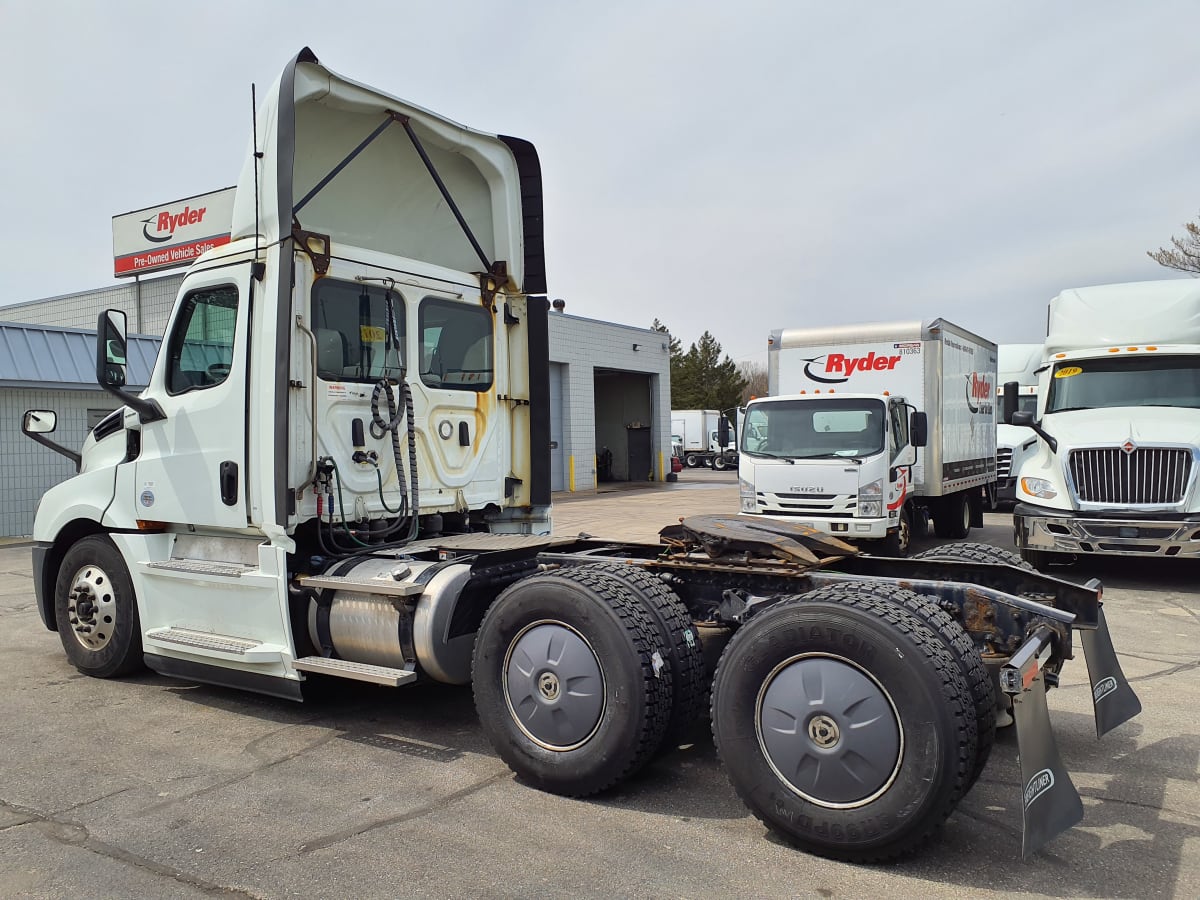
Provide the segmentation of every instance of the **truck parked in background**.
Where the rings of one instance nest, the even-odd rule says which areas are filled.
[[[1036,413],[1038,392],[1038,369],[1042,366],[1043,344],[1004,344],[998,346],[998,395],[1002,404],[1007,391],[1016,383],[1016,410]],[[997,426],[997,480],[996,501],[1011,502],[1015,500],[1016,475],[1025,459],[1036,451],[1037,437],[1030,428],[1000,421]]]
[[[690,740],[705,713],[734,789],[756,815],[794,845],[844,860],[881,861],[909,854],[930,840],[981,774],[994,744],[998,694],[1012,707],[1022,774],[1023,853],[1028,854],[1080,820],[1084,809],[1056,747],[1044,696],[1078,646],[1087,655],[1099,735],[1140,711],[1110,643],[1098,581],[1081,586],[1037,574],[1001,548],[948,544],[910,561],[863,554],[839,539],[777,520],[697,515],[666,526],[655,544],[550,534],[550,408],[541,185],[537,152],[527,141],[477,131],[333,73],[304,48],[268,93],[236,193],[233,241],[203,254],[186,272],[148,388],[140,396],[125,390],[126,319],[113,309],[99,317],[96,380],[124,405],[92,430],[80,452],[54,444],[55,411],[27,410],[23,432],[77,462],[78,474],[44,494],[36,514],[32,555],[35,605],[74,667],[97,678],[141,670],[301,701],[314,680],[351,679],[397,688],[421,682],[472,685],[476,714],[497,755],[527,784],[558,794],[589,797],[620,783]],[[800,397],[829,404],[806,418],[828,438],[856,431],[876,448],[843,444],[808,462],[769,445],[802,418],[765,407],[755,461],[808,484],[871,466],[875,490],[855,484],[848,523],[879,518],[885,480],[917,463],[909,422],[927,417],[899,395],[908,390],[940,430],[923,468],[931,502],[951,503],[994,462],[994,347],[943,322],[894,330],[886,343],[828,350],[825,370],[879,375],[871,395]],[[87,715],[94,691],[76,686],[74,698],[46,715]],[[947,514],[957,533],[967,529],[965,500]]]
[[[730,435],[736,430],[722,411],[709,409],[705,410],[671,410],[672,435],[680,437],[681,457],[685,466],[692,468],[707,466],[720,470],[736,466],[737,442],[731,437],[721,443],[722,428],[726,429]]]
[[[982,526],[982,489],[993,489],[996,480],[995,393],[997,370],[996,345],[943,319],[924,322],[879,323],[829,328],[772,331],[768,349],[768,396],[746,406],[739,469],[742,514],[787,519],[850,540],[878,542],[888,555],[906,554],[915,526],[923,529],[931,516],[938,537],[964,538],[972,525]]]
[[[1200,283],[1189,279],[1107,285],[1066,290],[1050,301],[1037,414],[1004,409],[1011,423],[1032,428],[1039,438],[1036,451],[1016,472],[1015,542],[1022,556],[1037,567],[1093,554],[1200,558],[1200,491],[1196,487],[1200,461]]]

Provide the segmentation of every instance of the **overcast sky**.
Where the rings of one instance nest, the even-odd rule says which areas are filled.
[[[0,305],[112,284],[111,216],[234,184],[250,137],[250,82],[265,90],[297,50],[308,44],[327,67],[482,130],[522,136],[537,146],[543,168],[550,296],[566,299],[568,313],[644,326],[659,317],[687,345],[708,328],[737,360],[765,362],[766,335],[775,328],[943,316],[998,342],[1039,341],[1044,335],[1046,301],[1063,287],[1178,276],[1145,257],[1200,214],[1200,68],[1196,49],[1200,4],[1189,2],[828,3],[807,2],[438,2],[83,2],[0,0],[0,45],[7,73],[0,94],[2,196]]]

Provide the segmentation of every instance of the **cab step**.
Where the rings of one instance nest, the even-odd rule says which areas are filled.
[[[282,659],[282,646],[249,639],[178,627],[162,627],[148,630],[143,636],[144,643],[164,648],[180,650],[194,654],[254,663],[277,662]]]
[[[417,674],[413,671],[317,656],[310,656],[294,660],[293,665],[296,670],[396,687],[416,680]]]
[[[351,591],[401,597],[417,596],[423,593],[425,586],[408,581],[398,581],[382,578],[358,579],[342,576],[320,575],[318,576],[307,576],[299,579],[301,585],[312,588]]]
[[[212,575],[228,577],[240,577],[249,572],[256,570],[257,566],[239,563],[181,558],[172,558],[167,560],[144,562],[145,568],[166,572],[176,572],[200,575]]]

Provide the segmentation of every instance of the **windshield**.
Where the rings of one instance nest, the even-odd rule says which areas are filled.
[[[749,455],[772,456],[791,458],[844,457],[863,457],[880,453],[884,448],[884,407],[881,401],[864,399],[806,399],[761,403],[748,408],[741,437],[741,450]]]
[[[1109,358],[1065,361],[1056,365],[1050,385],[1045,413],[1079,409],[1149,406],[1200,408],[1200,357],[1192,356],[1123,355]]]

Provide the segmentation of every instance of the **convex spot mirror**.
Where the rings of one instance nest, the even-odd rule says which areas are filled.
[[[22,431],[26,434],[47,434],[56,431],[57,417],[56,412],[44,410],[29,410],[24,413],[22,425]]]
[[[100,314],[97,331],[97,347],[96,358],[98,383],[105,386],[122,387],[126,384],[127,338],[127,319],[124,311],[109,309]]]

